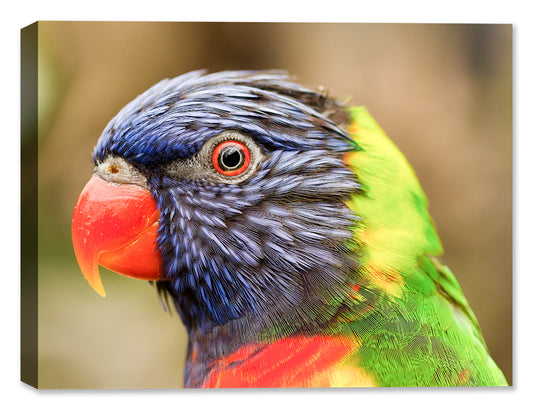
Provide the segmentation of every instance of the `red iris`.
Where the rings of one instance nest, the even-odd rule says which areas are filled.
[[[219,173],[225,176],[234,176],[239,175],[247,169],[250,163],[250,151],[245,145],[240,142],[232,140],[228,140],[221,143],[215,147],[212,156],[212,161],[215,168]]]

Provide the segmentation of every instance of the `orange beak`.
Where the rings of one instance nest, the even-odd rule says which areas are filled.
[[[156,244],[159,214],[155,201],[148,190],[135,185],[109,183],[94,175],[86,185],[79,197],[74,209],[72,224],[72,235],[75,254],[83,275],[96,292],[105,297],[105,291],[99,274],[98,265],[101,265],[117,273],[134,278],[148,280],[159,280],[162,276],[161,269],[162,263]]]

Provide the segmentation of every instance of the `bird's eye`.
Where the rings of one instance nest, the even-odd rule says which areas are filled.
[[[216,146],[212,155],[212,161],[215,168],[219,173],[225,176],[234,176],[242,174],[248,167],[250,163],[250,151],[243,143],[232,140],[227,140]]]

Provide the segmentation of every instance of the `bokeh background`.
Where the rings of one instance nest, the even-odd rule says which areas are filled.
[[[278,68],[288,70],[298,82],[313,88],[323,86],[333,96],[367,108],[411,162],[429,199],[431,211],[446,252],[441,259],[453,270],[479,320],[489,349],[511,384],[512,376],[512,25],[496,25],[293,23],[165,23],[117,22],[38,22],[39,48],[38,235],[39,257],[38,340],[39,388],[156,388],[181,387],[187,337],[177,315],[163,312],[155,290],[145,282],[130,279],[100,269],[108,297],[102,299],[86,284],[75,261],[70,238],[70,222],[75,200],[92,172],[91,152],[105,125],[126,103],[158,81],[201,67],[209,70]]]

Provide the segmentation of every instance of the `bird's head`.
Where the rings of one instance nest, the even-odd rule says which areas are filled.
[[[209,73],[193,72],[158,83],[124,107],[105,129],[94,150],[94,175],[80,196],[73,215],[73,238],[76,255],[85,277],[98,293],[105,294],[98,272],[98,264],[125,275],[157,282],[158,289],[171,296],[186,326],[206,328],[244,320],[260,327],[274,325],[285,329],[315,320],[327,320],[334,299],[339,301],[356,262],[349,260],[353,224],[357,218],[345,203],[358,188],[358,181],[342,160],[344,153],[358,148],[342,128],[347,119],[342,105],[320,93],[309,90],[289,81],[283,72],[240,72]]]

